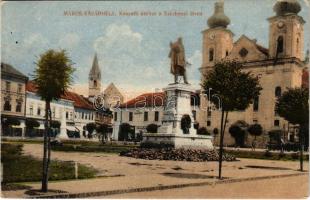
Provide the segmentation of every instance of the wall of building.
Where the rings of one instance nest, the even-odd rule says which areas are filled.
[[[25,94],[25,80],[21,80],[16,78],[8,77],[2,77],[1,80],[1,111],[2,115],[6,115],[23,116],[25,115],[25,105],[26,101]],[[4,110],[4,105],[6,101],[8,98],[11,105],[11,110],[7,111],[8,110]],[[18,102],[21,102],[21,106],[20,111],[16,111],[16,109]],[[9,88],[7,88],[7,84],[9,84]]]
[[[228,131],[230,126],[240,120],[250,124],[258,123],[263,126],[264,134],[261,138],[265,141],[260,142],[262,143],[266,142],[268,131],[273,130],[280,129],[288,131],[289,127],[289,123],[285,120],[277,115],[274,110],[277,98],[275,95],[275,91],[276,87],[281,87],[281,94],[289,87],[301,87],[302,68],[296,64],[287,62],[283,64],[272,66],[274,65],[263,66],[259,65],[250,67],[244,69],[244,71],[250,72],[255,76],[260,77],[260,84],[262,88],[261,93],[259,97],[259,101],[258,110],[256,111],[253,110],[253,103],[244,111],[240,111],[230,112],[228,116],[227,126],[225,134],[225,145],[234,145],[234,139],[230,135]],[[221,113],[217,110],[211,111],[211,116],[208,116],[206,111],[201,111],[198,122],[201,126],[205,126],[208,130],[212,132],[216,128],[220,129],[221,117]],[[208,103],[206,98],[202,98],[202,104],[206,106]],[[279,125],[275,125],[275,120],[279,120]],[[254,139],[250,136],[248,136],[249,140]]]
[[[67,129],[70,130],[74,130],[74,109],[73,102],[68,100],[57,100],[59,101],[55,101],[51,102],[52,121],[53,120],[58,121],[61,123],[60,132],[60,137],[67,138]],[[35,119],[40,123],[40,127],[37,128],[39,129],[44,129],[45,109],[45,101],[41,100],[41,98],[37,95],[33,93],[27,91],[26,117],[26,118],[30,118]]]

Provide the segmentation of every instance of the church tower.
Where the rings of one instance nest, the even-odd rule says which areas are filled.
[[[100,94],[101,90],[101,71],[99,67],[97,56],[97,54],[95,54],[93,61],[92,67],[89,73],[89,97],[93,97]]]
[[[214,14],[207,20],[208,28],[202,32],[203,37],[202,52],[202,64],[200,69],[201,75],[201,82],[203,82],[209,70],[210,70],[214,67],[215,63],[220,61],[230,54],[233,47],[233,34],[227,27],[230,23],[230,19],[225,15],[224,10],[224,2],[216,2],[215,7]],[[211,114],[210,105],[206,96],[202,96],[200,104],[201,112],[199,112],[197,117],[199,122],[200,126],[206,127],[211,125]],[[207,94],[209,93],[202,88],[201,93],[203,94]]]
[[[233,34],[227,27],[230,23],[230,19],[225,15],[224,10],[224,2],[215,2],[215,8],[214,13],[207,21],[209,28],[201,32],[203,36],[202,55],[202,66],[201,71],[203,75],[209,68],[213,67],[215,63],[228,56],[233,47]]]
[[[305,22],[302,17],[297,14],[301,11],[301,7],[297,0],[285,0],[279,1],[274,5],[274,10],[277,15],[268,19],[270,24],[269,27],[269,54],[271,58],[294,57],[299,58],[297,59],[303,60],[304,33],[304,28],[303,26]]]

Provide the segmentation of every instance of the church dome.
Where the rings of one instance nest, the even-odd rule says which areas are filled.
[[[273,8],[276,13],[277,17],[278,16],[289,14],[298,14],[300,12],[301,8],[301,7],[297,0],[281,0],[283,1],[278,1],[274,6],[274,8]]]
[[[207,22],[209,27],[211,28],[222,27],[226,28],[230,23],[230,19],[224,14],[224,3],[222,2],[216,2],[215,5],[215,10],[213,15],[209,18]]]

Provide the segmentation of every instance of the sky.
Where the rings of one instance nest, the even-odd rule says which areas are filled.
[[[102,91],[106,88],[108,84],[112,82],[123,92],[127,98],[145,92],[153,92],[157,88],[161,89],[173,81],[173,76],[169,73],[170,67],[170,61],[168,57],[170,41],[175,41],[178,37],[182,37],[187,61],[192,64],[188,69],[188,80],[195,88],[199,89],[200,74],[198,70],[202,61],[202,31],[208,28],[207,20],[213,13],[215,0],[207,0],[205,1],[160,1],[148,2],[144,1],[114,2],[91,1],[59,2],[46,1],[40,2],[1,2],[1,60],[12,65],[30,78],[35,68],[35,63],[41,54],[50,49],[66,49],[75,67],[73,91],[84,95],[88,95],[88,74],[91,67],[94,54],[97,53],[102,75]],[[227,27],[235,34],[234,42],[243,34],[252,39],[256,39],[259,44],[268,47],[268,31],[269,26],[267,18],[275,15],[272,8],[276,0],[225,0],[225,14],[230,18],[231,24]],[[107,13],[112,13],[116,16],[91,16],[87,15],[79,16],[69,16],[64,13],[84,13],[84,11]],[[309,0],[300,1],[303,10],[299,13],[307,22],[309,17]],[[120,16],[120,12],[154,12],[157,16]],[[310,32],[309,23],[305,23],[305,52],[309,47],[309,36]],[[187,12],[188,16],[158,16],[162,12]],[[201,13],[197,16],[190,16],[190,12]]]

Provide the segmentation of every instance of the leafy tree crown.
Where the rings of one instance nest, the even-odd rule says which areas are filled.
[[[59,99],[69,87],[73,81],[72,75],[75,70],[72,62],[69,58],[65,50],[56,51],[52,50],[47,50],[44,54],[40,55],[39,61],[36,64],[36,68],[34,72],[33,78],[37,88],[37,92],[43,100],[50,101]]]
[[[288,88],[278,99],[276,103],[276,112],[282,117],[288,121],[293,124],[308,124],[309,122],[309,102],[308,104],[309,97],[309,93],[308,89],[304,88]]]
[[[262,126],[259,124],[253,124],[249,126],[248,131],[251,135],[258,136],[260,136],[263,132]]]
[[[210,90],[212,95],[211,95],[210,99],[219,109],[220,105],[224,111],[245,110],[253,101],[255,97],[259,96],[261,89],[258,78],[251,75],[251,72],[246,72],[242,71],[243,67],[241,63],[234,61],[222,61],[215,64],[214,68],[206,74],[206,78],[202,85],[208,96]],[[220,98],[220,104],[218,103]]]

